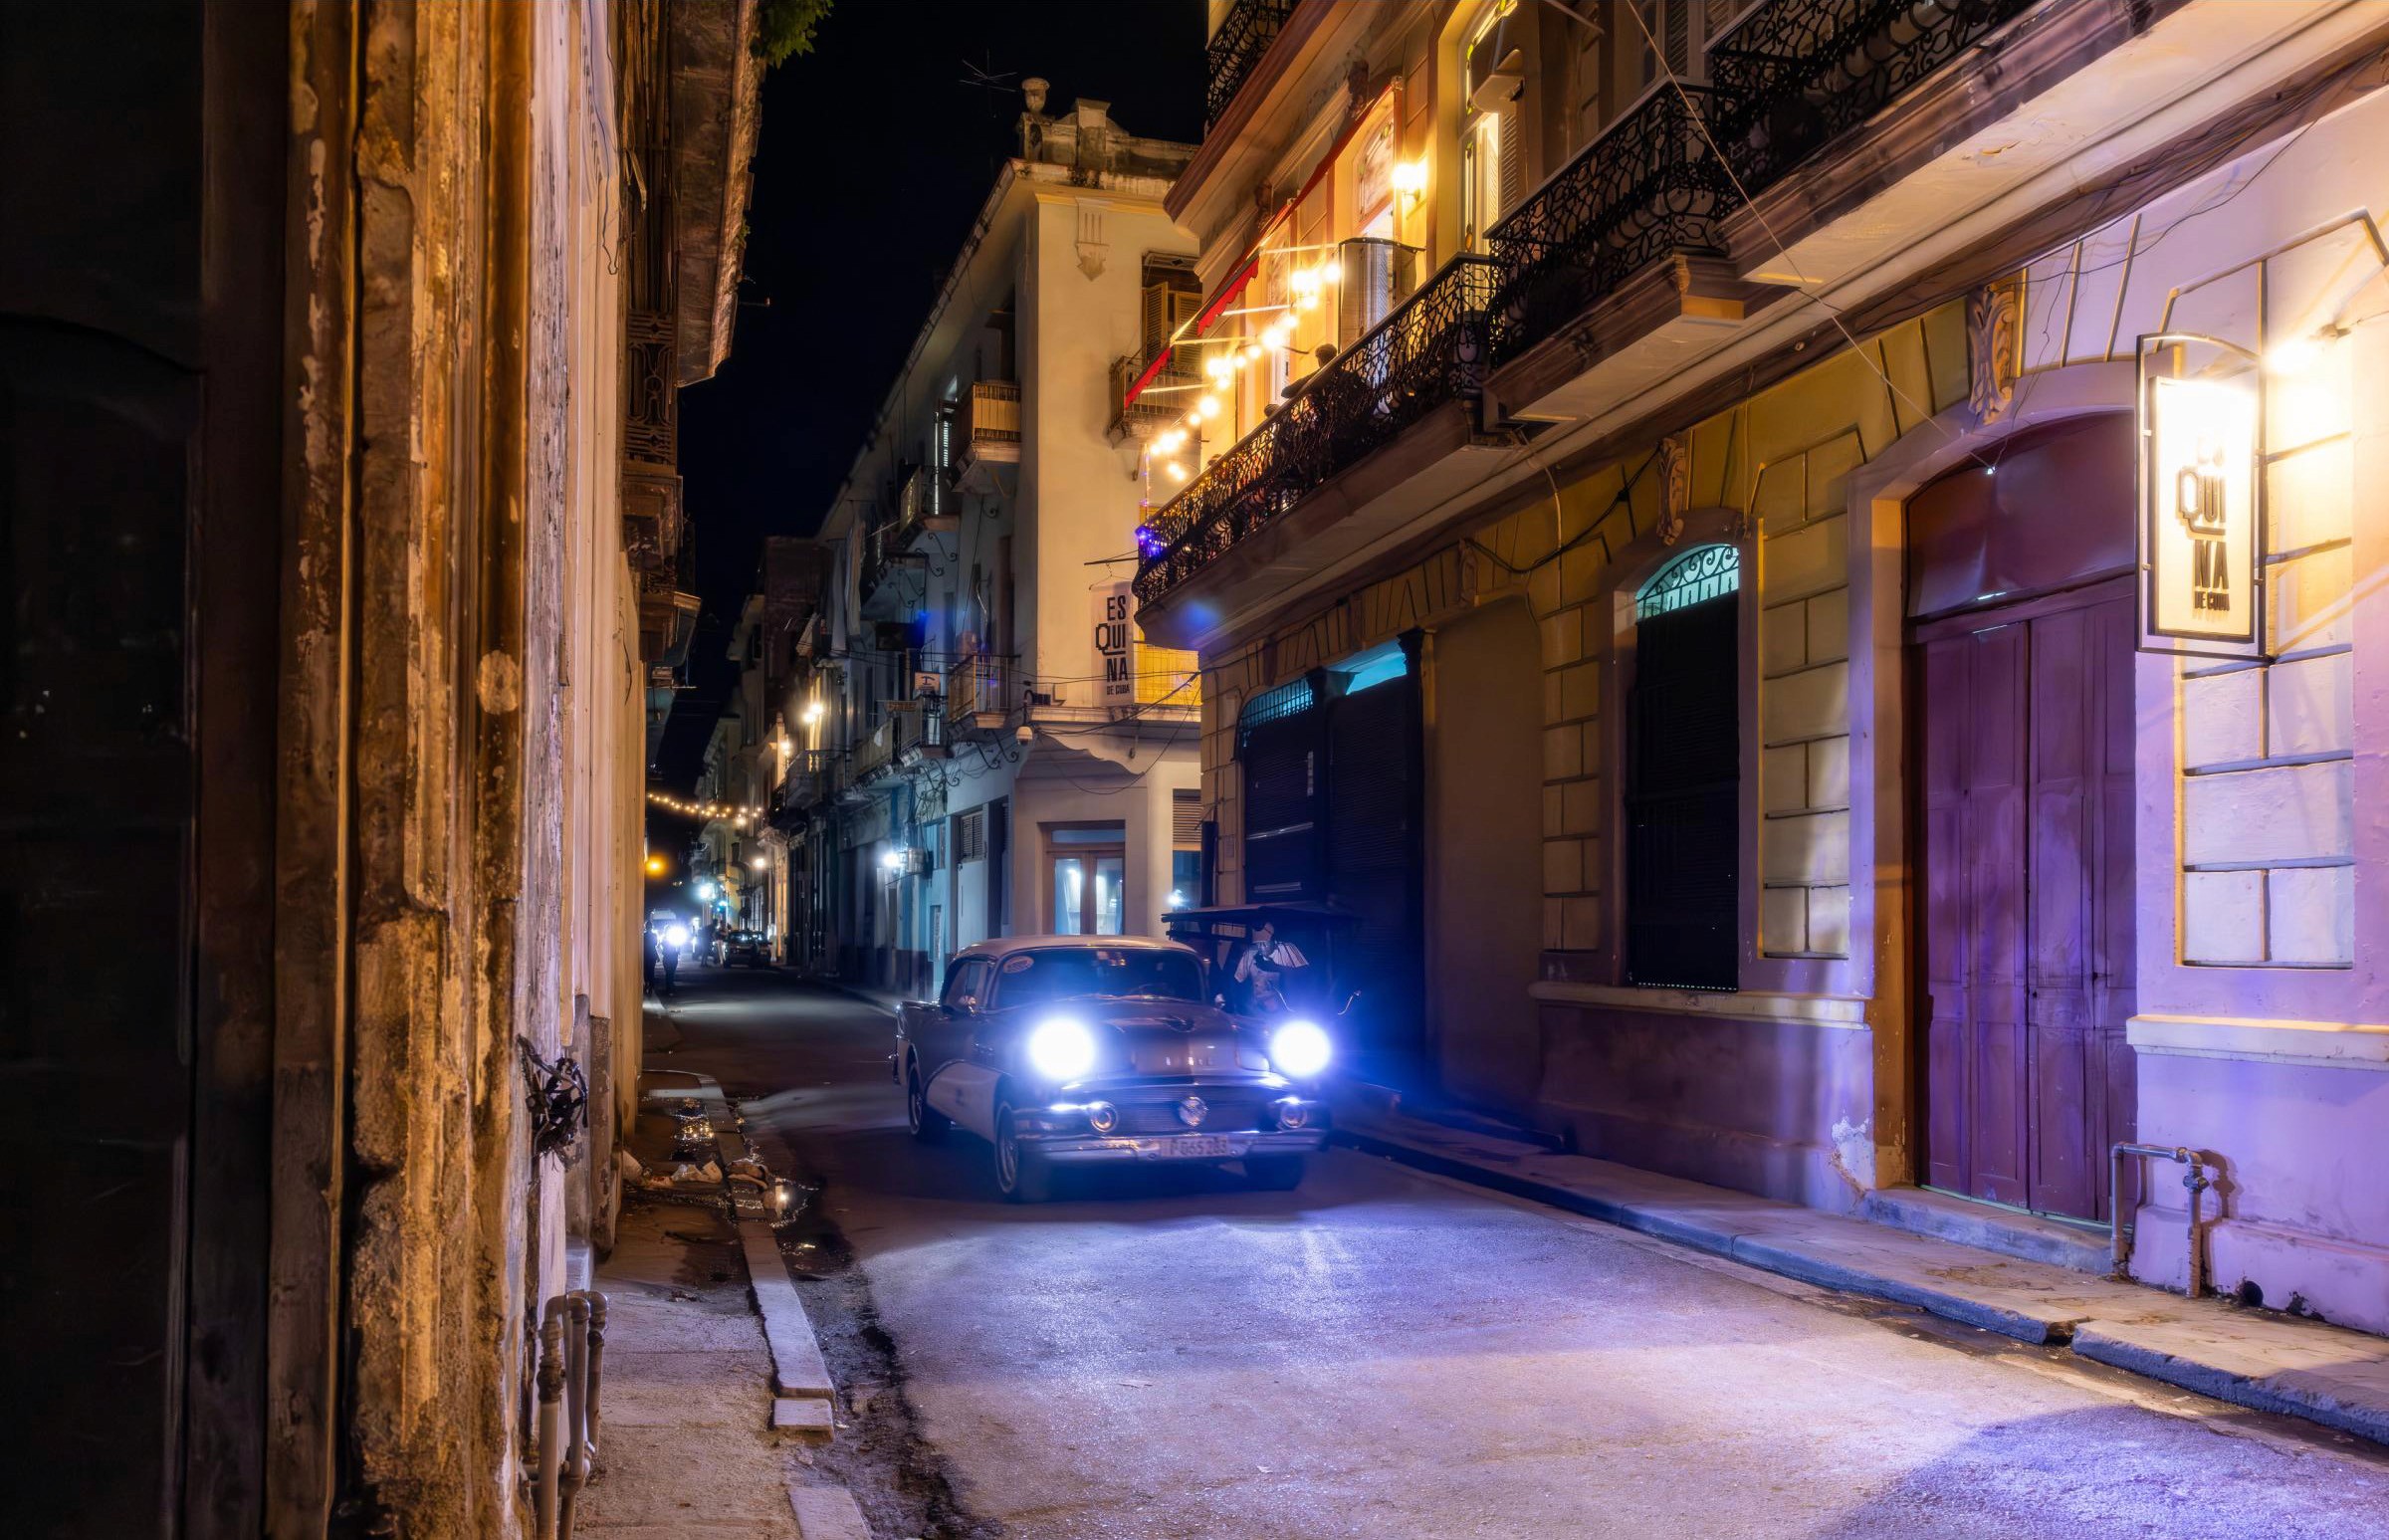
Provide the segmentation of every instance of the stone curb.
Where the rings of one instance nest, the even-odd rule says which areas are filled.
[[[772,1426],[827,1436],[832,1421],[807,1409],[784,1407],[788,1401],[811,1401],[832,1407],[837,1393],[807,1314],[780,1255],[772,1223],[760,1195],[745,1190],[729,1175],[735,1163],[755,1159],[741,1129],[739,1117],[713,1076],[679,1070],[696,1081],[695,1099],[707,1103],[724,1180],[750,1279],[751,1298],[762,1325],[773,1368],[771,1389],[776,1402]]]
[[[1839,1221],[1835,1216],[1720,1192],[1714,1207],[1680,1199],[1643,1204],[1603,1195],[1339,1120],[1332,1141],[1421,1170],[1653,1236],[1813,1285],[1883,1300],[2037,1345],[2063,1346],[2087,1359],[2252,1410],[2296,1418],[2389,1445],[2389,1344],[2339,1327],[2259,1317],[2235,1322],[2223,1309],[2140,1286],[2080,1275],[2076,1286],[2051,1288],[2037,1298],[2009,1289],[1936,1286],[1831,1253],[1863,1249],[1801,1230]],[[1950,1241],[1901,1241],[1943,1248],[1954,1262],[1980,1255],[1985,1270],[2013,1265],[2013,1260]],[[2068,1275],[2051,1263],[2025,1263],[2045,1274]],[[1655,1179],[1691,1193],[1698,1185]]]

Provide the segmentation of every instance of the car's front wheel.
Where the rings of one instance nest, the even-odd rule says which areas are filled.
[[[1304,1173],[1304,1158],[1299,1155],[1285,1156],[1249,1157],[1243,1162],[1250,1185],[1259,1191],[1286,1192],[1298,1188]]]
[[[1015,1115],[1009,1104],[998,1104],[994,1125],[994,1162],[997,1187],[1005,1201],[1016,1203],[1041,1203],[1050,1198],[1052,1190],[1052,1169],[1049,1163],[1019,1138]]]
[[[908,1125],[913,1139],[924,1144],[942,1143],[951,1125],[950,1120],[928,1104],[918,1071],[914,1070],[906,1075]]]

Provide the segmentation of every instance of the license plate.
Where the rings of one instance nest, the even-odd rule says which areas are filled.
[[[1223,1159],[1234,1158],[1242,1153],[1241,1142],[1218,1136],[1188,1136],[1160,1142],[1155,1154],[1160,1159]]]

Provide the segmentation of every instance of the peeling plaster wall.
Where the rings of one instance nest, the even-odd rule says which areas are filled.
[[[600,1230],[611,1217],[610,1150],[576,1171],[531,1155],[520,1043],[586,1061],[602,1109],[638,1056],[635,933],[643,742],[634,596],[622,548],[618,474],[623,346],[617,135],[605,8],[594,3],[530,7],[431,5],[294,11],[294,205],[305,223],[293,335],[305,435],[293,491],[300,545],[286,573],[286,668],[305,692],[284,714],[285,834],[278,880],[287,914],[329,897],[301,933],[340,962],[287,973],[277,1009],[316,1022],[337,1084],[289,1064],[278,1101],[278,1211],[329,1222],[277,1228],[276,1278],[334,1277],[326,1317],[278,1320],[274,1380],[295,1398],[278,1436],[274,1533],[320,1534],[332,1496],[412,1537],[506,1537],[528,1526],[532,1344],[541,1303],[562,1286],[566,1224]],[[341,133],[336,90],[356,80],[354,136]],[[306,1135],[323,1130],[323,1159],[304,1160]],[[353,230],[353,273],[337,242]]]

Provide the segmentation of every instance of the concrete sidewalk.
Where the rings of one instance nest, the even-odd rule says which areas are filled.
[[[1548,1149],[1474,1128],[1454,1128],[1404,1115],[1357,1097],[1342,1097],[1335,1108],[1339,1141],[1407,1164],[1677,1242],[1812,1284],[1879,1298],[2029,1342],[2067,1346],[2077,1354],[2245,1407],[2303,1418],[2345,1432],[2389,1444],[2389,1339],[2210,1299],[2196,1301],[2148,1287]]]
[[[749,1247],[723,1185],[682,1186],[668,1193],[627,1188],[613,1251],[595,1270],[593,1283],[608,1300],[597,1478],[580,1496],[574,1532],[634,1540],[695,1536],[764,1540],[870,1540],[845,1488],[815,1477],[808,1445],[831,1431],[826,1401],[809,1401],[822,1415],[793,1422],[781,1413],[773,1351],[755,1296],[790,1286],[775,1249]],[[640,1115],[625,1144],[650,1171],[732,1155],[704,1145],[722,1123],[736,1140],[735,1119],[709,1077],[653,1070],[641,1080]],[[750,1262],[768,1260],[768,1268],[751,1277]],[[693,1102],[698,1116],[680,1115]]]

